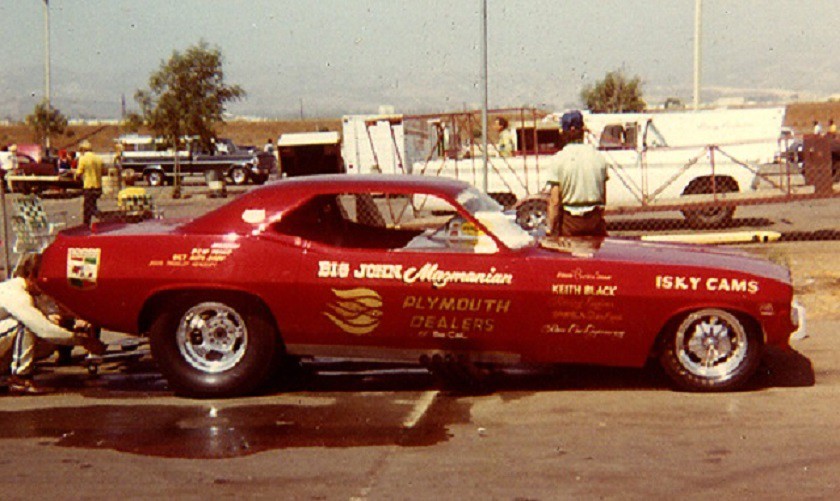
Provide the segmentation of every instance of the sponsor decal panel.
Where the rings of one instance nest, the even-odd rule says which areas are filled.
[[[84,290],[95,288],[97,284],[101,259],[101,249],[97,248],[69,248],[67,256],[67,276],[69,284],[73,287]]]

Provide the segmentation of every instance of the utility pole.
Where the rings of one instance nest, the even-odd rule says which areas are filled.
[[[481,26],[481,33],[482,37],[481,44],[481,83],[483,96],[482,97],[482,130],[483,172],[482,187],[484,192],[488,193],[488,61],[487,38],[487,0],[482,0],[482,4],[481,11],[482,15]]]
[[[695,111],[699,110],[700,106],[701,67],[702,25],[702,0],[695,0],[695,26],[694,49],[694,84],[693,107]]]
[[[50,31],[49,8],[49,0],[44,0],[45,26],[44,28],[45,44],[45,99],[47,108],[46,121],[45,154],[48,154],[51,145],[50,134],[50,124],[52,116],[51,109],[50,54]]]

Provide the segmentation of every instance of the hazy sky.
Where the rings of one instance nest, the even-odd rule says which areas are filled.
[[[298,115],[302,103],[307,115],[374,112],[378,104],[390,104],[403,111],[451,111],[480,102],[480,0],[83,0],[50,0],[53,104],[72,116],[119,116],[121,94],[134,107],[133,92],[147,84],[149,75],[175,50],[182,50],[202,39],[222,49],[228,82],[242,84],[249,96],[230,107],[231,112],[275,117]],[[576,103],[581,88],[617,68],[643,79],[645,96],[653,103],[673,95],[690,102],[693,74],[694,0],[488,0],[490,107],[533,105],[555,108]],[[822,98],[840,92],[840,61],[835,52],[840,39],[840,3],[828,0],[704,0],[703,96],[777,94],[785,98]],[[0,0],[3,65],[0,71],[0,118],[28,113],[44,93],[44,0]]]

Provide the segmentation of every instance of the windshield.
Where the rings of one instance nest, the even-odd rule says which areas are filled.
[[[500,239],[505,246],[512,249],[518,249],[532,244],[533,238],[515,222],[514,218],[508,216],[502,212],[502,206],[490,197],[472,186],[459,193],[456,199],[468,212]]]

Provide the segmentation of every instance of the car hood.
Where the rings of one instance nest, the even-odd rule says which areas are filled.
[[[737,249],[725,249],[703,245],[689,244],[648,242],[627,238],[582,238],[561,238],[554,240],[544,240],[539,243],[536,252],[540,254],[560,253],[584,259],[591,259],[615,262],[628,262],[652,265],[673,265],[730,270],[776,280],[785,283],[791,284],[790,272],[788,268]]]

